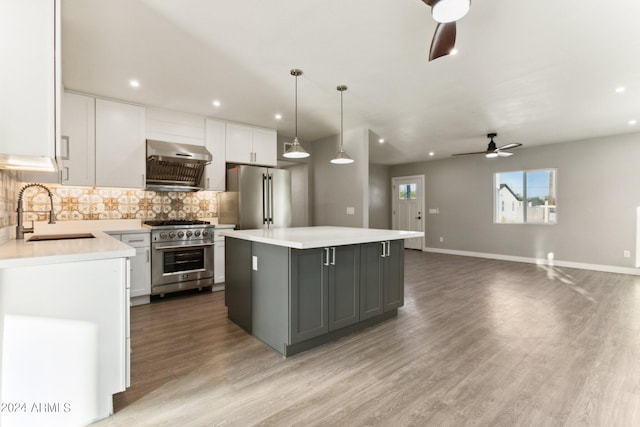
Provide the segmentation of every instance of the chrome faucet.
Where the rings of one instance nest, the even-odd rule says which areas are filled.
[[[34,233],[34,221],[32,221],[32,226],[28,228],[24,227],[23,220],[23,216],[25,212],[40,212],[38,211],[25,211],[23,208],[23,194],[26,189],[33,187],[39,187],[47,191],[50,201],[49,224],[55,224],[54,211],[53,198],[51,190],[44,185],[37,183],[32,183],[24,186],[19,192],[17,204],[17,216],[16,239],[24,239],[24,233]]]

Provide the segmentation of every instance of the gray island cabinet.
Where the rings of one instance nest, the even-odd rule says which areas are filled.
[[[307,227],[273,230],[240,230],[226,231],[226,280],[225,299],[229,319],[284,356],[292,355],[393,317],[404,302],[404,238],[419,237],[423,233],[334,227]]]

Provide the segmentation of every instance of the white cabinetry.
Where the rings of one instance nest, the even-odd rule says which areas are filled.
[[[150,256],[150,237],[149,233],[134,233],[116,234],[110,233],[108,234],[135,248],[136,252],[136,256],[130,259],[130,302],[132,306],[150,303],[151,283]]]
[[[60,153],[60,157],[62,161],[61,180],[62,184],[81,186],[95,186],[95,98],[66,92],[63,94],[61,126],[62,130]]]
[[[100,99],[96,99],[96,186],[105,187],[143,188],[145,184],[145,107]]]
[[[214,230],[214,284],[221,284],[225,282],[225,237],[220,235],[221,230]],[[223,287],[214,285],[213,290],[223,289]]]
[[[202,146],[205,145],[205,117],[179,112],[153,108],[147,108],[146,113],[146,139],[157,140],[185,144],[198,145]]]
[[[43,347],[31,349],[28,359],[14,367],[25,369],[25,375],[19,377],[15,386],[3,382],[3,402],[29,401],[42,402],[58,399],[71,405],[71,414],[62,421],[67,425],[84,425],[113,414],[113,395],[125,390],[127,382],[127,367],[129,356],[127,338],[129,334],[127,292],[126,258],[107,259],[5,268],[1,272],[0,290],[2,297],[0,308],[0,328],[4,330],[5,344],[9,335],[16,332],[3,323],[12,315],[30,323],[31,329],[18,331],[26,339],[43,331],[37,327],[39,321],[49,331],[57,326],[48,336],[68,336],[77,331],[87,330],[87,325],[94,330],[92,338],[83,340],[78,348],[63,345],[55,348],[55,354],[49,353]],[[2,425],[61,425],[60,412],[48,414],[26,413],[32,418],[22,418],[20,422],[12,423],[6,418],[1,419]],[[81,363],[76,370],[64,371],[65,360],[73,360],[78,350],[85,351],[90,349],[93,356]],[[8,345],[4,347],[0,339],[0,365],[24,356],[10,353],[17,348]],[[29,382],[27,373],[34,371],[47,373]],[[94,374],[93,378],[79,376],[87,366]],[[79,395],[74,383],[88,388],[86,394]],[[35,347],[44,343],[34,342]],[[6,366],[14,373],[13,367]],[[9,415],[3,412],[2,417]]]
[[[255,164],[267,166],[276,166],[277,162],[277,134],[275,130],[260,128],[232,123],[226,123],[226,161],[230,163]]]
[[[27,171],[21,173],[20,180],[27,182],[53,183],[82,186],[95,186],[95,98],[71,93],[64,92],[61,105],[61,130],[59,158],[62,166],[59,172],[41,172]]]
[[[57,119],[58,103],[60,88],[60,26],[59,1],[23,0],[2,0],[0,4],[0,55],[3,59],[0,69],[0,80],[2,84],[2,94],[0,98],[0,115],[2,122],[0,129],[0,168],[31,170],[55,170]]]
[[[216,191],[226,191],[226,151],[225,147],[226,133],[226,123],[218,120],[206,119],[206,147],[211,153],[213,157],[212,163],[206,166],[205,173],[205,190]]]

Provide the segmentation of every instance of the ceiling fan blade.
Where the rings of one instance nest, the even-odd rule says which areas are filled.
[[[498,150],[497,153],[498,156],[501,157],[508,157],[513,155],[513,153],[509,152],[502,151]]]
[[[479,152],[472,152],[462,153],[452,154],[452,156],[462,156],[469,155],[482,154],[486,154],[489,152],[487,151],[481,151]]]
[[[502,150],[507,150],[515,148],[522,146],[522,144],[518,143],[512,143],[501,146],[497,149]]]
[[[429,53],[429,62],[440,57],[448,55],[455,46],[456,34],[456,21],[448,23],[439,23],[436,28]]]

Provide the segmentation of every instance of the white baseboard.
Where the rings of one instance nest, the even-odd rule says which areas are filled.
[[[623,274],[640,276],[640,269],[628,267],[624,267],[576,262],[556,260],[539,259],[535,258],[514,256],[498,254],[455,250],[425,247],[422,251],[426,252],[439,253],[453,255],[474,257],[526,263],[549,266],[571,268]]]

